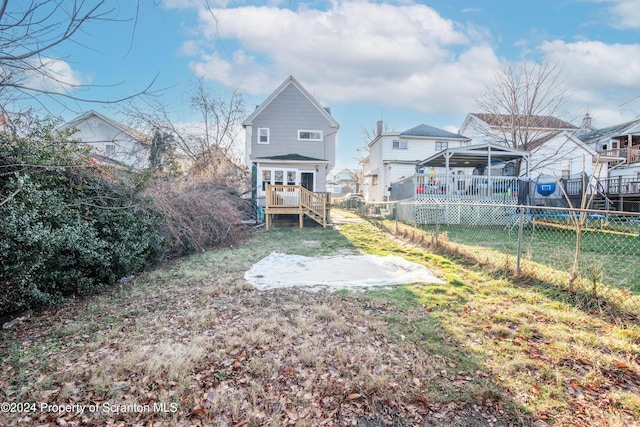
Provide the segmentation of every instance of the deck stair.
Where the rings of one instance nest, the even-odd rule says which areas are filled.
[[[305,215],[324,227],[329,226],[329,220],[330,202],[328,193],[316,193],[308,190],[300,185],[275,185],[267,184],[266,189],[265,205],[266,227],[267,230],[271,227],[273,219],[273,215],[285,214],[292,215],[298,215],[300,228],[303,227]]]

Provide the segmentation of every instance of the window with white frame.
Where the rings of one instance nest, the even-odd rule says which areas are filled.
[[[471,145],[471,141],[463,141],[460,143],[460,147],[464,147],[469,146]]]
[[[278,185],[295,185],[299,184],[299,174],[297,169],[289,169],[279,168],[260,168],[258,176],[259,178],[258,187],[261,194],[265,193],[267,184]]]
[[[376,186],[378,183],[378,176],[376,175],[372,175],[371,178],[371,184],[372,186]]]
[[[435,144],[436,151],[440,151],[445,150],[448,148],[448,142],[444,141],[436,141],[436,146]]]
[[[407,141],[403,141],[399,140],[397,141],[393,141],[392,144],[392,148],[395,149],[407,149],[408,143],[407,145]]]
[[[269,144],[269,128],[258,128],[258,141],[257,139],[258,144]]]
[[[305,141],[322,141],[323,139],[323,132],[320,130],[298,130],[298,140]]]
[[[116,146],[113,144],[105,144],[105,152],[107,156],[111,156],[115,155],[116,150]]]
[[[296,185],[297,181],[296,179],[297,171],[293,170],[290,170],[286,172],[287,176],[287,180],[286,184],[289,185]]]

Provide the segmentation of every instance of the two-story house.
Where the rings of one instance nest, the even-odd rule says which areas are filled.
[[[336,136],[340,126],[332,116],[329,109],[322,106],[294,77],[290,76],[261,104],[251,113],[243,123],[246,140],[246,164],[252,170],[253,182],[253,194],[259,207],[267,206],[265,199],[268,185],[283,186],[297,186],[314,193],[326,192],[326,177],[335,165],[335,156]]]
[[[560,131],[575,132],[578,128],[574,125],[558,118],[551,116],[498,114],[484,113],[468,113],[458,132],[473,139],[473,144],[481,144],[488,143],[504,145],[514,148],[519,147],[528,142],[536,140]]]
[[[91,110],[65,123],[58,128],[62,130],[73,130],[74,132],[71,136],[72,140],[88,145],[92,147],[92,156],[101,162],[140,169],[148,164],[150,138],[145,134],[97,112]]]
[[[627,177],[640,178],[640,119],[636,119],[631,121],[600,129],[592,129],[587,132],[578,133],[576,136],[582,141],[594,149],[603,156],[613,157],[611,164],[612,168],[610,174],[611,177],[623,176]]]
[[[599,158],[608,163],[608,177],[600,179],[598,185],[600,192],[606,196],[606,206],[610,206],[612,201],[616,202],[616,209],[636,211],[640,210],[640,118],[627,122],[599,129],[591,127],[585,131],[577,133],[576,136],[585,144],[598,152]]]
[[[364,177],[363,195],[368,202],[383,202],[389,199],[391,183],[414,174],[416,164],[422,160],[436,153],[449,148],[465,146],[469,145],[470,139],[465,136],[423,124],[402,132],[383,132],[382,122],[378,122],[376,137],[368,145],[368,156],[362,161]]]
[[[580,128],[572,124],[552,116],[546,116],[524,115],[520,116],[480,113],[469,113],[461,126],[460,131],[473,138],[473,144],[486,143],[499,144],[529,152],[529,172],[531,176],[542,175],[555,175],[566,178],[584,173],[588,175],[595,173],[599,176],[607,176],[607,163],[598,158],[598,153],[575,136],[580,133],[592,129],[588,113]],[[520,175],[524,175],[524,171],[520,170]]]

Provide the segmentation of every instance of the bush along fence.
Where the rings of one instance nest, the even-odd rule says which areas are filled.
[[[548,284],[567,291],[576,297],[589,309],[605,309],[640,317],[640,213],[572,209],[537,206],[523,206],[456,202],[422,203],[411,201],[357,205],[354,209],[363,216],[370,218],[391,231],[438,250],[462,256],[481,265],[508,271],[518,277]]]

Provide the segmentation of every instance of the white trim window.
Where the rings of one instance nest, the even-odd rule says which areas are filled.
[[[107,156],[114,156],[116,153],[116,148],[115,144],[105,144],[105,152]]]
[[[397,140],[392,142],[392,148],[395,149],[407,149],[408,147],[408,143],[407,141]]]
[[[265,194],[267,184],[280,185],[298,185],[300,181],[300,174],[298,169],[291,169],[279,167],[265,168],[260,167],[258,171],[259,182],[258,183],[259,194]]]
[[[320,130],[298,130],[298,140],[303,141],[322,141],[323,139],[323,132]]]
[[[448,142],[446,141],[436,141],[435,146],[436,151],[440,151],[448,149]]]
[[[269,128],[258,128],[258,132],[257,141],[258,144],[269,144],[270,142]]]

